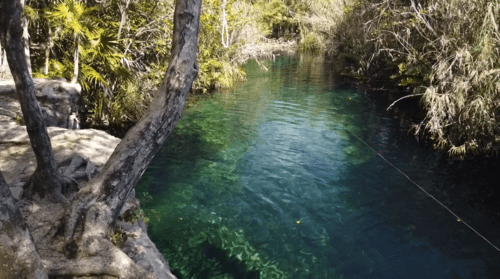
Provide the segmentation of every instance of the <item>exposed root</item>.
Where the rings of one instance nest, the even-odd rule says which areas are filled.
[[[109,240],[98,236],[88,237],[82,237],[83,223],[76,227],[75,235],[77,236],[72,241],[68,251],[63,233],[65,221],[67,217],[67,207],[61,204],[53,204],[47,200],[43,200],[24,207],[23,213],[34,239],[44,267],[50,278],[71,278],[79,276],[91,276],[91,278],[100,278],[103,276],[109,276],[115,278],[156,278],[150,272],[134,262],[131,258],[117,247],[112,244]]]
[[[75,260],[62,260],[54,261],[44,260],[43,262],[49,276],[62,276],[69,277],[73,276],[98,275],[103,275],[114,276],[119,278],[130,279],[157,278],[135,263],[124,253],[107,240],[96,237],[83,241],[84,245],[79,245],[79,253],[82,257]]]
[[[44,174],[37,168],[30,178],[28,182],[23,186],[24,190],[24,197],[30,200],[38,200],[46,198],[54,202],[69,205],[74,196],[83,186],[78,182],[84,179],[88,181],[94,177],[96,172],[96,166],[89,160],[78,155],[73,157],[69,165],[65,167],[60,167],[59,173],[51,174]]]
[[[61,203],[65,205],[69,205],[70,203],[69,199],[62,194],[61,190],[67,183],[65,179],[59,174],[43,174],[41,170],[37,166],[37,168],[28,181],[23,187],[23,197],[29,200],[39,200],[40,198],[44,198],[56,203]]]

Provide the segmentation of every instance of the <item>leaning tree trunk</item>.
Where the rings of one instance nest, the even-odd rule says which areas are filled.
[[[65,249],[67,257],[77,259],[82,255],[86,256],[90,253],[87,247],[99,247],[106,244],[105,238],[117,219],[121,209],[147,167],[166,139],[173,130],[182,113],[187,95],[198,72],[197,57],[196,58],[201,4],[202,0],[177,0],[174,17],[174,28],[171,57],[165,78],[155,98],[145,115],[135,126],[131,128],[116,148],[100,173],[78,192],[73,202],[65,223],[64,233],[66,244]],[[63,276],[64,268],[57,268],[58,274]]]
[[[120,4],[118,4],[120,10],[121,16],[120,24],[118,29],[117,40],[119,41],[121,38],[122,29],[126,22],[127,16],[127,12],[130,2],[130,0],[126,0],[125,6],[123,6]]]
[[[173,130],[182,113],[187,95],[198,72],[197,57],[196,58],[199,27],[199,20],[202,0],[177,0],[174,17],[174,29],[171,59],[163,82],[154,100],[142,119],[133,127],[129,131],[116,148],[100,173],[88,183],[86,187],[79,191],[73,202],[70,218],[66,222],[65,234],[68,244],[79,238],[74,235],[77,221],[81,216],[85,215],[82,234],[83,238],[94,237],[104,237],[115,222],[122,207],[152,159],[168,136]]]
[[[106,275],[122,278],[154,278],[148,272],[134,262],[106,238],[108,234],[114,226],[124,204],[152,159],[174,128],[182,113],[188,92],[198,72],[197,58],[196,57],[201,5],[202,0],[177,0],[175,9],[171,59],[166,75],[153,103],[144,116],[127,134],[117,147],[99,174],[88,182],[76,195],[71,204],[66,209],[66,214],[61,214],[59,225],[55,226],[55,235],[47,236],[49,241],[63,238],[64,254],[62,258],[44,258],[43,263],[49,276],[54,277],[58,276],[65,277],[95,275]],[[24,192],[46,194],[51,193],[50,197],[58,197],[60,201],[67,201],[60,191],[64,181],[57,169],[46,128],[37,102],[34,96],[33,82],[28,72],[22,47],[20,22],[22,10],[21,0],[6,0],[0,2],[0,33],[2,42],[6,48],[10,67],[14,77],[31,143],[36,156],[38,166]],[[44,246],[44,253],[60,253],[51,246]]]
[[[21,27],[21,22],[23,7],[22,0],[5,0],[0,3],[2,5],[0,11],[0,36],[1,42],[5,50],[11,73],[14,79],[17,92],[30,141],[37,160],[37,167],[30,180],[24,187],[24,196],[30,198],[36,194],[43,198],[46,196],[55,201],[69,204],[69,200],[61,194],[61,188],[67,184],[67,182],[58,171],[49,136],[46,127],[41,109],[35,97],[35,89],[32,77],[28,69],[27,61],[23,39],[23,30]]]
[[[12,196],[8,186],[0,170],[0,267],[0,279],[21,278],[46,279],[48,278],[42,264],[41,259],[37,251],[31,235],[29,231],[18,207],[17,203]]]

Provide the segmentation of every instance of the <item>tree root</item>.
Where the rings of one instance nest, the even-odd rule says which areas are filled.
[[[59,173],[52,175],[45,175],[41,173],[42,171],[37,168],[30,178],[28,182],[23,186],[24,190],[24,197],[30,200],[33,199],[38,200],[38,198],[47,198],[54,202],[68,205],[74,196],[82,187],[78,181],[84,179],[88,181],[94,177],[96,170],[96,165],[89,160],[79,155],[72,158],[68,167],[60,167]],[[83,166],[85,170],[78,170],[82,168]],[[49,185],[52,187],[43,187]]]
[[[27,183],[23,187],[23,197],[29,200],[37,200],[40,198],[45,198],[52,201],[56,203],[61,203],[65,205],[69,205],[70,203],[69,199],[63,195],[61,191],[63,187],[67,183],[61,174],[44,174],[42,170],[38,166],[35,171],[31,176]]]
[[[44,260],[43,262],[49,276],[64,276],[64,277],[92,275],[106,275],[126,279],[154,279],[156,277],[135,263],[124,253],[120,249],[116,247],[109,241],[98,237],[94,237],[83,241],[84,245],[79,246],[79,254],[83,257],[74,260],[52,261]]]

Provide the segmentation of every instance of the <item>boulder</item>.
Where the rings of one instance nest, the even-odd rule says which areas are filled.
[[[58,127],[70,129],[79,129],[78,116],[78,101],[80,97],[81,89],[81,85],[68,83],[64,78],[47,79],[35,78],[34,83],[36,91],[36,97],[41,107],[47,127]],[[8,80],[6,81],[0,81],[0,122],[6,122],[16,120],[22,124],[22,114],[15,87],[14,80]]]

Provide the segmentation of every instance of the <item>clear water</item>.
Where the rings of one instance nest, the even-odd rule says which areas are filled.
[[[498,173],[495,159],[480,159],[468,162],[451,162],[406,132],[415,116],[408,113],[415,101],[402,102],[389,112],[385,109],[396,97],[387,97],[368,91],[361,91],[333,76],[330,71],[332,64],[310,56],[278,57],[275,62],[266,61],[267,72],[254,62],[245,64],[248,80],[237,89],[208,96],[191,96],[180,122],[146,171],[137,189],[139,197],[150,195],[152,199],[142,198],[142,203],[150,219],[148,233],[170,263],[174,274],[181,278],[471,278],[500,278],[500,252],[464,225],[464,220],[500,248],[499,229]],[[359,137],[462,218],[461,222],[410,182],[352,134]]]

